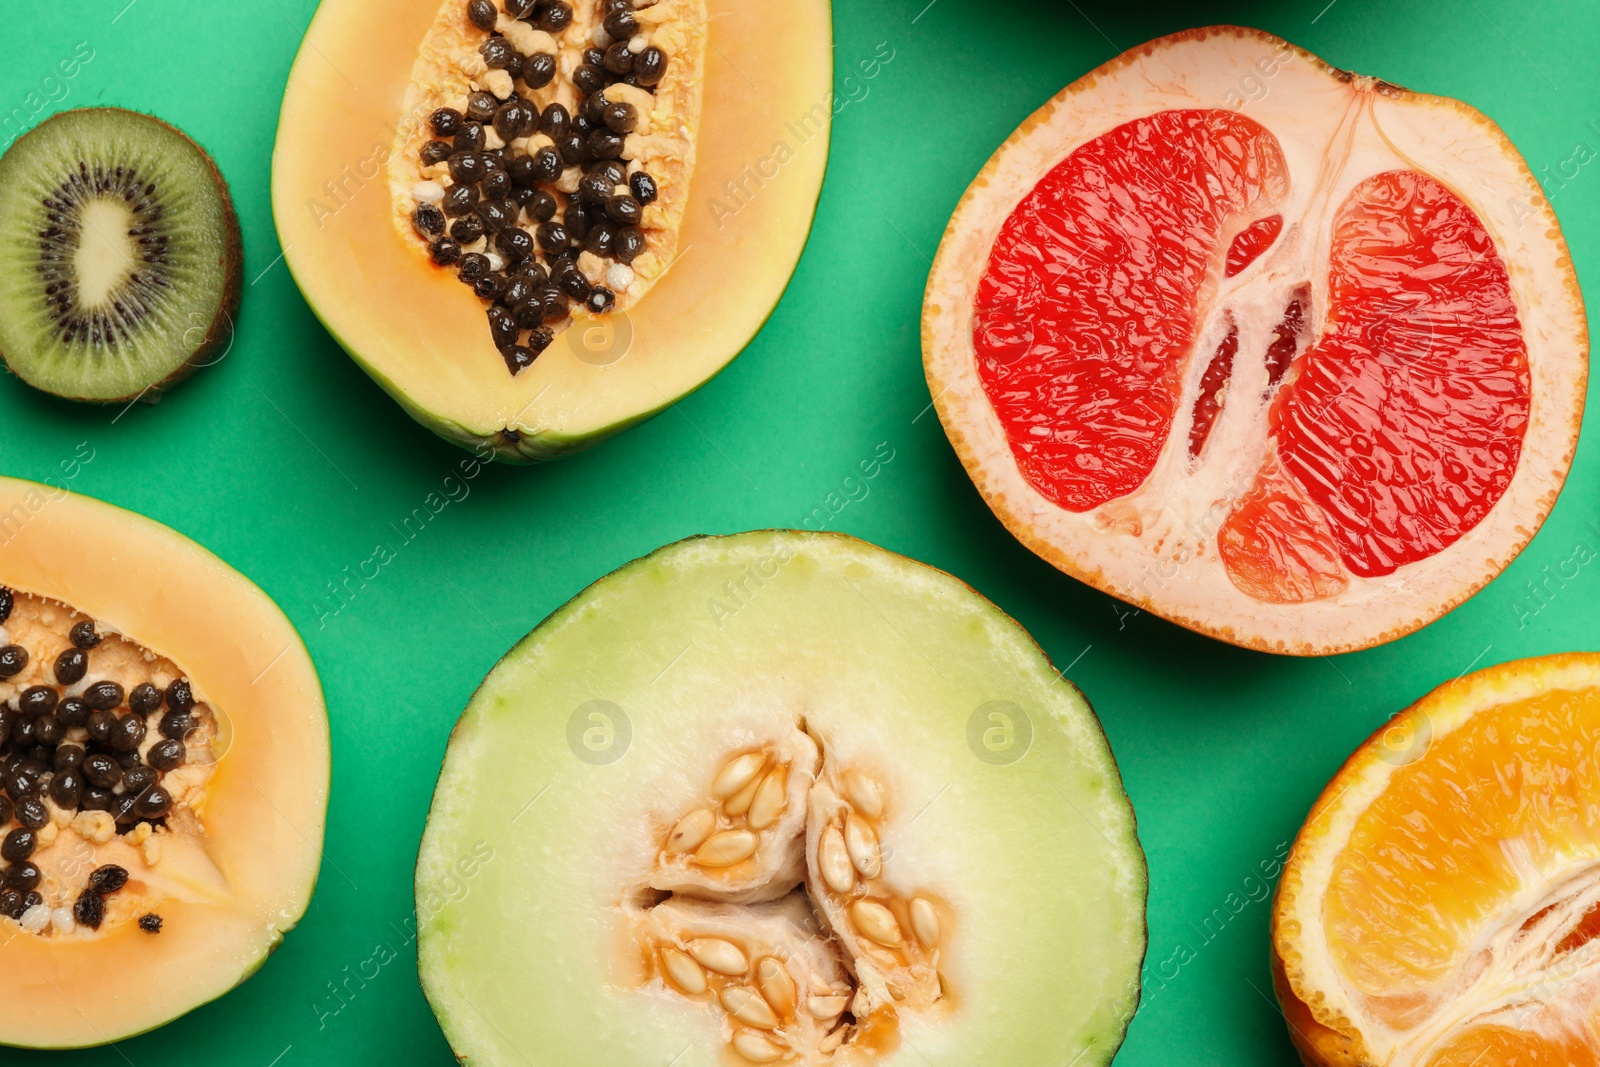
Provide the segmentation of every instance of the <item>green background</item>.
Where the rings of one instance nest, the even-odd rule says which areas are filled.
[[[303,924],[245,987],[157,1032],[110,1048],[55,1056],[55,1063],[161,1065],[446,1064],[451,1056],[416,984],[410,872],[446,735],[478,681],[513,641],[592,580],[663,543],[691,534],[801,524],[884,441],[895,456],[829,524],[956,573],[1021,621],[1096,705],[1123,770],[1152,872],[1147,993],[1118,1064],[1289,1064],[1293,1058],[1269,985],[1261,869],[1285,851],[1312,799],[1349,751],[1395,710],[1462,671],[1521,656],[1596,646],[1600,575],[1566,564],[1580,544],[1600,550],[1599,446],[1588,437],[1552,518],[1502,578],[1442,621],[1385,648],[1330,659],[1292,660],[1233,649],[1136,612],[1060,574],[1016,544],[981,504],[928,407],[918,343],[919,300],[931,257],[956,198],[996,145],[1045,98],[1118,51],[1162,33],[1218,21],[1261,26],[1342,65],[1420,90],[1462,97],[1497,119],[1525,154],[1560,214],[1582,281],[1600,267],[1600,167],[1577,164],[1600,148],[1600,20],[1592,1],[1446,0],[1183,4],[990,0],[843,0],[834,11],[841,110],[812,239],[782,304],[744,355],[702,391],[598,450],[535,469],[487,469],[340,612],[326,618],[328,590],[442,485],[463,454],[416,425],[348,360],[313,318],[284,267],[269,211],[269,163],[281,91],[316,0],[21,4],[9,13],[0,88],[0,145],[19,133],[16,113],[107,103],[148,110],[182,126],[212,151],[231,183],[243,225],[247,287],[237,340],[227,357],[156,405],[113,411],[69,405],[0,379],[0,471],[42,479],[86,441],[94,456],[67,486],[152,516],[205,544],[274,595],[304,634],[325,685],[334,745],[334,786],[321,883]],[[341,1003],[329,993],[383,944],[398,956]],[[95,54],[63,87],[43,81],[84,40]],[[870,81],[844,78],[883,41],[895,55]],[[1,1051],[0,1063],[43,1064],[46,1055]]]

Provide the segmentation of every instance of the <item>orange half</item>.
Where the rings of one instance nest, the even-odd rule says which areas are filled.
[[[1352,756],[1319,797],[1297,839],[1273,908],[1272,949],[1275,984],[1297,1048],[1308,1065],[1411,1067],[1591,1067],[1600,1061],[1600,696],[1600,654],[1580,653],[1518,661],[1487,669],[1443,685],[1386,724]]]

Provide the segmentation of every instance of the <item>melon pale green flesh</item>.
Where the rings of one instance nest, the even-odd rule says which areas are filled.
[[[421,983],[456,1054],[475,1067],[520,1064],[707,1067],[733,1062],[717,1010],[632,978],[623,903],[648,874],[666,827],[698,802],[729,750],[768,742],[802,718],[832,759],[879,775],[891,800],[884,827],[887,875],[900,891],[930,890],[949,903],[952,922],[940,945],[948,1002],[932,1013],[900,1015],[901,1046],[887,1058],[917,1064],[1091,1065],[1109,1063],[1135,1009],[1145,943],[1146,868],[1116,764],[1091,708],[1017,624],[969,587],[943,573],[843,535],[758,532],[680,542],[613,572],[558,611],[504,657],[475,695],[451,738],[423,841],[416,875]],[[1020,707],[1033,734],[1024,756],[1006,765],[968,736],[974,712],[997,700]]]

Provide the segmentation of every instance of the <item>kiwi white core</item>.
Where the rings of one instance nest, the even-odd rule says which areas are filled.
[[[82,208],[80,242],[72,260],[78,281],[80,303],[91,309],[107,308],[134,274],[138,250],[130,233],[136,220],[123,203],[106,198],[94,198]]]

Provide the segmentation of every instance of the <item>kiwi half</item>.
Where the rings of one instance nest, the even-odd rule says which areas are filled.
[[[22,137],[0,159],[0,355],[14,373],[38,389],[70,399],[107,402],[132,399],[170,386],[227,350],[240,295],[241,239],[228,186],[209,155],[179,129],[150,116],[118,108],[85,108],[59,113]]]

